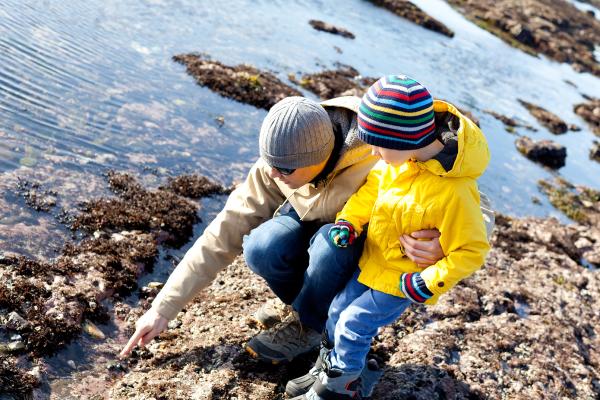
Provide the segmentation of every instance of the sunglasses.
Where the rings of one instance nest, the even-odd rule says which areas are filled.
[[[292,169],[276,167],[272,167],[275,169],[281,174],[286,176],[290,175],[294,173],[296,169]]]

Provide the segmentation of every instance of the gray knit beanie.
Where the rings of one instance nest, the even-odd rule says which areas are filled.
[[[331,121],[325,109],[318,103],[303,97],[293,96],[281,100],[272,107],[265,118],[262,125],[259,138],[260,156],[271,166],[292,169],[300,168],[318,164],[328,159],[334,147],[335,138]]]

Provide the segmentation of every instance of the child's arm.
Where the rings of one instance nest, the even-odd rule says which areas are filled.
[[[360,187],[358,191],[351,196],[341,211],[336,216],[336,222],[343,220],[351,224],[358,237],[361,233],[364,225],[368,223],[370,219],[373,207],[377,198],[380,179],[385,164],[377,163],[371,170],[368,175],[365,183]]]
[[[484,264],[486,255],[490,248],[486,234],[486,230],[479,204],[479,197],[475,182],[473,185],[458,187],[456,191],[445,208],[439,228],[441,234],[440,243],[444,252],[447,256],[420,272],[401,275],[400,290],[411,300],[417,302],[424,302],[432,296],[444,293],[477,270]]]

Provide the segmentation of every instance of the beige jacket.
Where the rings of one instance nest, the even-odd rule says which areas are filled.
[[[336,131],[342,133],[344,143],[340,150],[340,157],[332,172],[326,177],[325,181],[316,185],[311,183],[294,190],[268,176],[269,168],[263,160],[259,159],[251,169],[244,183],[234,190],[229,197],[223,209],[207,227],[201,236],[187,253],[171,275],[165,285],[152,304],[152,308],[165,318],[172,319],[202,289],[209,285],[219,271],[228,266],[241,251],[243,236],[273,216],[280,207],[287,201],[304,221],[333,222],[337,213],[342,209],[348,198],[362,186],[371,168],[378,159],[371,156],[369,147],[358,140],[355,114],[361,101],[358,97],[347,96],[333,99],[321,103],[328,112]]]

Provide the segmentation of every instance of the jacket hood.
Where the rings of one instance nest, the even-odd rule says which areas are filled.
[[[444,144],[444,149],[433,158],[425,162],[417,162],[419,166],[439,176],[458,178],[463,177],[477,178],[484,172],[490,160],[490,154],[486,138],[478,126],[464,115],[452,104],[439,100],[434,100],[434,107],[437,138]]]

